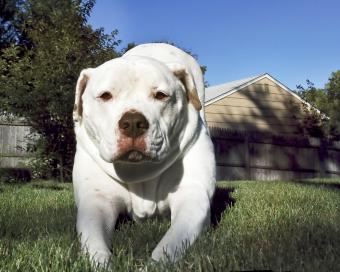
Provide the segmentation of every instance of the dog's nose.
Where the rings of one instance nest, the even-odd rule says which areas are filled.
[[[126,136],[132,138],[136,138],[141,135],[145,133],[148,129],[149,128],[149,124],[147,120],[144,115],[139,112],[135,111],[129,111],[124,114],[123,115],[119,121],[119,127],[122,133]]]

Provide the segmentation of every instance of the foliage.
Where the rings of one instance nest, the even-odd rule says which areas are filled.
[[[19,7],[23,5],[24,0],[2,0],[0,3],[0,50],[8,47],[15,43],[21,45],[30,46],[30,42],[27,39],[26,34],[23,30],[22,33],[19,28],[22,22],[19,16]]]
[[[222,213],[218,224],[200,237],[196,243],[188,250],[184,258],[176,264],[153,264],[148,261],[153,249],[170,226],[168,220],[153,219],[138,223],[126,222],[117,227],[113,236],[113,252],[112,271],[250,271],[254,270],[293,271],[340,271],[339,257],[340,253],[340,180],[312,180],[291,182],[259,182],[249,181],[225,182],[219,190],[228,189],[224,197],[220,196],[216,204],[222,208],[218,210]],[[76,213],[71,184],[33,182],[26,185],[0,185],[0,271],[91,271],[89,262],[81,253],[75,229]],[[221,207],[225,204],[232,203],[234,205]]]
[[[304,129],[313,136],[326,136],[335,139],[340,139],[340,111],[338,110],[340,106],[340,70],[332,73],[328,81],[323,89],[316,88],[312,82],[308,80],[306,81],[307,85],[306,88],[301,85],[297,86],[299,95],[314,107],[314,109],[307,106],[305,106],[304,110],[306,114],[306,118],[304,120]],[[321,114],[316,110],[316,109],[320,110]]]
[[[323,89],[317,89],[311,81],[306,80],[307,87],[306,88],[301,85],[297,86],[298,90],[298,94],[313,107],[306,104],[302,104],[302,109],[304,113],[304,117],[302,121],[301,132],[304,136],[324,137],[326,133],[326,128],[325,128],[327,120],[324,115],[317,110],[321,110],[323,112],[321,109],[323,105],[324,105],[326,101],[326,97]]]
[[[0,183],[16,183],[29,182],[31,179],[31,171],[26,168],[2,168],[4,167],[0,168]]]
[[[39,136],[39,140],[35,148],[39,148],[41,159],[49,162],[53,176],[59,176],[70,175],[75,145],[72,116],[75,85],[80,71],[84,68],[96,66],[108,60],[119,56],[115,49],[120,41],[116,39],[117,29],[109,35],[104,33],[103,29],[92,29],[87,20],[94,4],[94,0],[27,0],[25,1],[15,1],[15,16],[8,16],[7,21],[16,26],[17,37],[10,39],[10,45],[2,47],[0,63],[0,104],[2,105],[0,114],[13,114],[19,117],[23,117]],[[23,34],[30,44],[18,42]]]
[[[329,134],[338,139],[340,139],[340,84],[340,70],[337,71],[332,73],[330,77],[328,82],[325,87],[326,93],[327,94],[328,108],[327,115],[328,115],[330,119],[329,128]]]

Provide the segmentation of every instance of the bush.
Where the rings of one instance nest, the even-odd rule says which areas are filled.
[[[0,182],[7,183],[18,183],[27,182],[31,181],[31,173],[29,169],[25,168],[1,168],[0,171]]]

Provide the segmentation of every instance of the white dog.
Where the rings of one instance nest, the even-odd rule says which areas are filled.
[[[176,47],[166,44],[146,44],[135,47],[121,57],[109,61],[93,69],[85,69],[81,73],[77,83],[75,99],[74,117],[77,146],[73,171],[73,180],[75,197],[78,210],[77,221],[77,230],[81,237],[82,247],[96,263],[106,264],[111,255],[111,239],[118,214],[125,213],[131,215],[134,220],[139,220],[159,214],[165,214],[170,211],[171,217],[171,227],[153,251],[151,256],[153,260],[177,260],[184,251],[183,245],[190,245],[210,222],[210,203],[215,187],[215,161],[213,145],[205,127],[203,110],[204,96],[203,77],[198,63],[192,57]]]

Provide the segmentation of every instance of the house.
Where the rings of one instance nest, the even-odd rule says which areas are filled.
[[[205,113],[206,119],[214,145],[216,158],[217,180],[235,180],[239,179],[256,180],[286,180],[321,177],[340,177],[340,142],[324,141],[326,140],[302,136],[304,118],[307,114],[306,109],[313,107],[268,73],[261,75],[222,84],[206,88],[205,97]]]
[[[230,82],[206,88],[205,97],[205,108],[206,120],[209,127],[225,128],[232,130],[252,132],[268,132],[277,134],[294,135],[299,134],[301,130],[301,122],[304,114],[303,109],[303,105],[309,105],[287,87],[267,73],[244,79]]]

